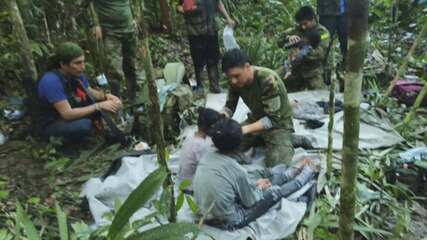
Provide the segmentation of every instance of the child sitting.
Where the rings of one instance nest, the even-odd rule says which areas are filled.
[[[199,161],[205,154],[209,152],[214,151],[214,147],[211,138],[206,134],[212,125],[218,121],[221,117],[220,113],[214,110],[207,108],[198,108],[198,129],[193,135],[186,138],[182,146],[179,158],[179,162],[178,183],[182,182],[183,180],[188,179],[193,180],[194,175]],[[191,187],[186,189],[191,189]]]

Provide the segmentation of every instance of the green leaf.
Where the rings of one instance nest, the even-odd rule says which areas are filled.
[[[311,240],[315,239],[314,237],[314,233],[316,229],[320,224],[322,219],[321,220],[321,216],[315,211],[315,204],[312,204],[309,217],[306,223],[308,230],[307,229],[308,235],[308,239]]]
[[[23,208],[19,202],[20,201],[17,201],[16,205],[17,213],[16,211],[17,217],[17,224],[23,225],[22,226],[29,240],[37,240],[41,239],[33,223],[26,214]]]
[[[67,218],[65,213],[60,207],[58,203],[56,201],[55,205],[56,209],[56,213],[58,222],[60,239],[63,240],[68,240],[69,238],[68,233]]]
[[[191,196],[185,195],[186,199],[187,202],[189,206],[193,213],[193,214],[197,214],[198,210],[198,208],[197,204],[196,204]]]
[[[13,235],[10,233],[5,229],[0,229],[0,240],[11,240],[13,239]]]
[[[116,237],[122,229],[128,222],[131,216],[147,202],[157,191],[165,180],[167,175],[165,168],[159,168],[148,176],[128,197],[120,208],[113,221],[109,229],[108,239],[116,239]]]
[[[9,196],[9,191],[0,191],[0,200],[7,199]]]
[[[80,240],[88,240],[90,236],[92,231],[89,227],[88,225],[83,222],[78,222],[71,225],[74,231],[75,237]]]
[[[190,179],[186,179],[182,181],[179,186],[179,190],[183,191],[184,190],[193,183],[192,182]]]
[[[185,235],[190,233],[197,234],[199,230],[198,226],[194,224],[184,223],[172,223],[170,224],[162,225],[144,232],[141,234],[131,237],[130,240],[140,240],[138,239],[145,240],[183,240]]]
[[[184,201],[184,194],[182,191],[178,196],[176,204],[176,211],[179,211],[183,205]]]

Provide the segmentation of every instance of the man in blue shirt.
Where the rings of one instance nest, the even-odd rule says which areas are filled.
[[[85,59],[83,50],[76,44],[70,42],[66,42],[59,45],[56,50],[51,70],[44,74],[38,83],[37,89],[39,101],[39,115],[37,121],[41,136],[48,139],[50,136],[61,137],[73,141],[91,135],[94,131],[93,117],[99,111],[103,111],[115,113],[122,107],[121,100],[113,95],[91,88],[86,78],[83,74],[85,67]],[[95,103],[87,96],[86,91],[95,98]]]

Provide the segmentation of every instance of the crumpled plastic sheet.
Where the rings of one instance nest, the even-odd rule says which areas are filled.
[[[234,32],[233,28],[227,25],[224,29],[223,32],[223,38],[224,46],[226,50],[227,51],[233,49],[238,49],[240,48],[234,36]]]
[[[403,163],[411,163],[416,161],[425,160],[427,161],[427,147],[417,147],[408,150],[404,152],[399,154],[400,158],[400,160],[399,161]]]
[[[298,102],[293,108],[293,114],[294,118],[302,120],[322,120],[328,117],[328,115],[324,114],[324,112],[323,108],[318,105],[319,104],[308,102]]]
[[[114,209],[114,204],[117,199],[123,202],[132,191],[138,186],[141,181],[158,167],[155,155],[142,155],[139,157],[126,157],[122,158],[122,164],[119,170],[113,175],[108,177],[102,182],[100,178],[92,178],[84,184],[81,196],[87,198],[94,221],[93,228],[97,228],[101,226],[109,223],[109,221],[103,218],[104,214],[110,212]],[[196,238],[200,240],[209,239],[211,235],[216,239],[260,239],[260,240],[281,239],[293,233],[306,212],[306,207],[305,203],[297,202],[292,201],[307,191],[312,186],[308,184],[287,199],[284,199],[268,212],[246,227],[235,231],[226,231],[206,225],[202,227],[202,233]],[[319,175],[324,179],[324,175],[326,167],[325,156],[314,153],[308,153],[298,148],[293,161],[298,161],[305,157],[318,157],[321,161],[322,170]],[[178,221],[183,222],[193,222],[197,221],[186,202],[178,213]],[[132,216],[131,221],[142,219],[156,210],[151,201]],[[263,167],[263,160],[264,152],[258,149],[253,159],[253,164],[244,166],[249,170],[252,170]],[[173,173],[178,172],[178,160],[179,152],[171,155],[169,166]],[[157,222],[147,225],[140,229],[142,231],[167,223],[167,219],[157,219]],[[153,198],[159,197],[161,190],[156,194]]]
[[[366,103],[361,103],[360,128],[360,133],[359,148],[364,149],[375,149],[383,147],[388,147],[399,143],[405,140],[393,128],[393,126],[386,117],[366,108]],[[317,149],[327,149],[328,143],[328,127],[329,119],[326,114],[321,114],[324,118],[321,120],[325,123],[322,127],[314,129],[309,129],[304,126],[305,120],[293,119],[295,134],[303,136],[310,140],[312,146]],[[306,91],[291,93],[287,94],[291,103],[295,101],[314,104],[319,101],[329,101],[329,92],[325,90],[315,90],[311,91]],[[333,143],[333,150],[342,150],[343,128],[344,118],[343,111],[334,114]],[[220,111],[226,103],[226,93],[220,94],[207,94],[207,107]],[[232,118],[239,122],[243,122],[247,119],[247,115],[250,111],[241,98],[240,98],[235,112]],[[337,93],[335,98],[342,101],[342,94]]]

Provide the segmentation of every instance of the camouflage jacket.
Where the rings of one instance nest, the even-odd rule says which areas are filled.
[[[94,16],[95,19],[104,30],[104,34],[111,35],[118,35],[131,33],[135,31],[135,27],[133,17],[130,0],[88,0],[93,2],[93,4],[96,16]]]
[[[317,27],[321,37],[321,42],[318,47],[312,50],[308,55],[304,57],[300,64],[292,67],[292,74],[301,75],[308,78],[323,73],[323,64],[325,60],[326,54],[330,39],[330,35],[328,31],[323,25],[317,24],[316,28]],[[285,31],[285,37],[292,35],[296,35],[302,38],[303,36],[303,31],[299,27],[295,27]]]
[[[317,12],[319,16],[336,16],[340,15],[340,1],[343,1],[341,0],[317,0]]]
[[[197,0],[197,10],[193,12],[189,13],[184,13],[185,20],[187,28],[187,34],[190,36],[211,35],[216,35],[218,30],[216,20],[216,16],[218,12],[218,6],[221,0]],[[179,2],[183,3],[183,0]]]
[[[254,80],[250,85],[242,88],[234,88],[230,87],[225,108],[230,113],[234,113],[235,109],[236,109],[239,97],[243,98],[244,103],[248,106],[251,111],[251,115],[250,120],[256,121],[267,116],[271,121],[272,125],[272,129],[280,129],[293,130],[292,115],[292,109],[288,100],[287,91],[283,82],[280,78],[277,73],[270,69],[253,66],[254,70]]]

